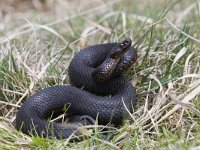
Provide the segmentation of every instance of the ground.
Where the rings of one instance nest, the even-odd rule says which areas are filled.
[[[196,150],[200,149],[200,39],[200,0],[195,0],[188,1],[180,0],[98,0],[84,1],[82,0],[66,1],[60,0],[1,0],[0,5],[0,106],[0,149],[110,149],[189,149]],[[71,143],[67,140],[45,139],[38,137],[28,136],[18,131],[14,128],[16,113],[19,108],[26,99],[37,91],[43,88],[58,84],[68,84],[66,70],[73,55],[82,48],[91,45],[99,43],[117,42],[122,40],[127,37],[130,37],[135,45],[139,57],[134,69],[129,74],[131,81],[135,87],[138,95],[134,113],[130,115],[130,119],[125,121],[123,125],[118,129],[114,138],[108,140],[102,139],[99,135],[99,131],[95,129],[95,135],[91,135],[87,133],[87,137],[84,141],[77,143]]]

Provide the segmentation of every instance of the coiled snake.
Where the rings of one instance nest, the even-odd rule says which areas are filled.
[[[131,83],[124,77],[120,74],[130,68],[137,58],[136,50],[131,46],[132,42],[129,38],[119,43],[115,43],[99,44],[85,48],[75,55],[70,64],[68,69],[70,82],[73,86],[61,85],[46,88],[36,93],[27,100],[24,103],[17,113],[16,120],[16,128],[26,134],[32,135],[38,135],[44,137],[55,137],[59,139],[63,139],[68,137],[73,133],[79,136],[82,132],[76,129],[81,125],[86,125],[93,124],[93,120],[98,120],[98,124],[103,125],[110,123],[116,126],[120,125],[127,114],[127,110],[125,110],[125,106],[131,112],[136,100],[136,95],[135,90]],[[69,105],[69,109],[67,109],[67,114],[72,117],[67,124],[55,123],[49,123],[46,119],[52,112],[61,111],[65,105]]]

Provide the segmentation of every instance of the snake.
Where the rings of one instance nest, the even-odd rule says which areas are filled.
[[[16,129],[28,135],[34,135],[46,138],[54,137],[58,139],[66,139],[73,135],[78,136],[83,134],[83,131],[79,128],[97,123],[100,125],[106,125],[111,124],[116,127],[120,126],[123,122],[129,116],[129,112],[133,112],[133,107],[136,103],[136,90],[132,84],[124,75],[133,65],[137,58],[137,52],[132,43],[132,39],[128,38],[121,42],[115,43],[98,44],[84,48],[75,54],[69,65],[68,70],[69,81],[71,85],[56,85],[42,89],[25,100],[16,115]],[[68,117],[66,123],[50,121],[52,114],[56,114],[58,112],[65,112]]]

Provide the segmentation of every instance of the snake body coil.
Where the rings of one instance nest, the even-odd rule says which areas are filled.
[[[45,137],[55,137],[61,139],[68,138],[73,132],[76,135],[80,135],[81,131],[76,130],[80,124],[85,125],[92,124],[91,118],[98,120],[98,124],[103,125],[110,123],[114,124],[116,126],[121,124],[126,115],[125,105],[129,111],[132,111],[132,107],[135,103],[136,99],[136,95],[135,90],[131,83],[118,73],[130,67],[129,62],[133,63],[137,57],[135,49],[129,46],[127,51],[122,54],[118,54],[118,49],[123,48],[125,42],[123,41],[121,45],[117,43],[99,44],[85,48],[75,55],[70,64],[69,69],[69,79],[72,86],[60,85],[46,88],[36,93],[26,101],[24,103],[17,113],[16,122],[16,128],[24,133],[29,134],[37,135]],[[66,113],[73,117],[67,124],[55,123],[49,123],[45,119],[50,113],[62,110],[66,104],[70,106]],[[112,68],[113,64],[116,69],[112,69],[113,73],[108,73],[110,77],[105,79],[103,73],[108,69]],[[99,82],[97,81],[103,77],[104,82]],[[118,59],[116,65],[112,61],[117,59]],[[122,64],[125,64],[125,69],[121,68]],[[109,65],[104,64],[105,60]],[[108,95],[112,95],[109,98]],[[130,42],[129,38],[128,42]]]

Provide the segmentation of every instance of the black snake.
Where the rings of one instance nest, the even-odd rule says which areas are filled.
[[[70,64],[68,69],[70,82],[72,86],[63,85],[59,85],[47,88],[44,89],[36,93],[27,100],[24,103],[17,113],[16,120],[16,128],[26,134],[33,135],[38,135],[44,137],[55,137],[59,139],[68,138],[73,132],[76,136],[82,134],[81,131],[77,130],[80,125],[94,124],[93,120],[97,120],[99,125],[104,125],[111,123],[116,126],[120,125],[125,117],[127,116],[127,109],[131,112],[136,100],[136,95],[135,90],[131,83],[124,77],[120,74],[130,68],[137,58],[137,53],[133,46],[131,46],[132,42],[129,38],[119,43],[115,43],[99,44],[85,48],[75,55]],[[68,105],[67,114],[70,116],[67,124],[55,123],[49,123],[46,118],[50,117],[53,112],[62,111],[65,105]]]

